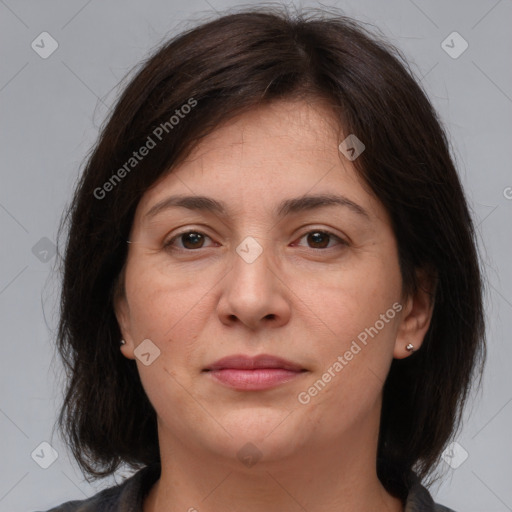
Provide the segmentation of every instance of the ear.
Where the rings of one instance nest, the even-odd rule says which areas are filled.
[[[121,345],[121,340],[119,340],[121,353],[129,359],[135,359],[134,350],[136,349],[131,332],[130,312],[124,289],[124,270],[116,281],[113,302],[114,311],[121,332],[122,338],[125,343]]]
[[[401,318],[394,349],[394,358],[398,359],[402,359],[410,355],[412,351],[409,351],[405,348],[410,344],[414,347],[413,351],[418,351],[422,345],[423,341],[431,322],[434,306],[434,300],[437,281],[435,273],[421,269],[416,271],[417,285],[416,291],[405,299]]]

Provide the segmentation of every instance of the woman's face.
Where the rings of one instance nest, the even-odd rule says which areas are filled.
[[[348,134],[339,137],[336,122],[324,103],[280,102],[241,115],[202,140],[187,160],[145,193],[138,206],[131,231],[125,278],[125,296],[116,302],[116,312],[126,344],[121,347],[123,355],[136,360],[143,386],[158,416],[160,443],[177,439],[192,450],[241,459],[247,455],[274,460],[316,448],[337,446],[354,447],[376,443],[382,388],[392,360],[407,356],[405,346],[412,341],[418,349],[422,336],[410,330],[407,336],[408,315],[414,312],[412,299],[403,300],[396,241],[387,214],[381,203],[363,186],[348,158],[337,147]],[[260,360],[253,369],[241,368],[240,360],[214,365],[227,356],[255,357],[263,354],[287,360],[293,367],[276,360]],[[171,197],[190,197],[180,205],[175,202],[151,210]]]

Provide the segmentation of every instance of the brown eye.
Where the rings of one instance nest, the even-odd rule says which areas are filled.
[[[346,241],[328,231],[314,230],[304,234],[301,238],[301,240],[305,238],[309,247],[315,249],[328,249],[334,246],[332,245],[328,246],[333,240],[337,241],[339,245],[348,245]]]
[[[328,234],[327,233],[319,232],[312,232],[307,235],[308,243],[312,244],[313,248],[324,248],[328,246],[329,242],[330,239]]]
[[[166,248],[181,250],[191,250],[200,249],[204,247],[205,239],[211,238],[201,232],[195,231],[188,231],[177,235],[170,239],[164,246]],[[182,242],[176,247],[174,247],[176,240]]]
[[[185,234],[180,235],[182,241],[185,248],[190,249],[196,249],[201,247],[204,243],[204,237],[202,234],[195,232],[190,232]]]

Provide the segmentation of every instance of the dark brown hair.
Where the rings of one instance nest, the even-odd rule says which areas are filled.
[[[393,360],[384,388],[377,466],[379,478],[390,491],[414,469],[422,479],[431,474],[446,443],[460,426],[462,411],[475,376],[481,372],[485,358],[484,323],[481,276],[472,221],[443,128],[429,100],[400,51],[357,22],[338,13],[312,9],[291,15],[283,6],[267,7],[225,13],[175,36],[147,59],[124,89],[88,159],[59,230],[69,225],[62,265],[63,277],[57,347],[65,365],[68,382],[58,424],[83,472],[95,478],[112,474],[123,462],[135,469],[159,461],[156,414],[142,388],[135,361],[124,358],[119,349],[121,334],[112,306],[115,292],[123,293],[122,272],[127,253],[127,241],[137,204],[146,190],[184,159],[199,140],[231,117],[276,100],[318,98],[328,100],[344,132],[354,134],[367,146],[364,152],[353,162],[359,175],[388,211],[397,241],[404,288],[410,294],[417,288],[416,269],[429,269],[437,278],[433,318],[421,349],[404,360]],[[162,140],[127,172],[126,162],[164,125]],[[184,104],[196,104],[175,124],[169,121]]]

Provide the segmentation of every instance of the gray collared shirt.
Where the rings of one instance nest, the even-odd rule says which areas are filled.
[[[149,466],[140,470],[119,485],[105,489],[86,500],[66,502],[45,512],[142,512],[143,500],[160,475],[160,466]],[[408,492],[405,503],[405,512],[454,512],[453,510],[435,503],[429,492],[421,483],[417,477],[413,477],[413,482]]]

